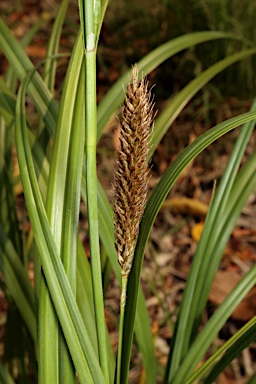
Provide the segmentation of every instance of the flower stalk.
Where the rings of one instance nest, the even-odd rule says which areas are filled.
[[[117,383],[121,383],[121,365],[122,343],[124,312],[126,300],[126,293],[128,277],[132,267],[134,253],[139,232],[139,227],[146,201],[149,175],[148,161],[147,161],[150,143],[150,135],[154,117],[153,112],[153,104],[147,82],[144,78],[139,82],[137,66],[134,66],[133,71],[132,82],[128,86],[122,111],[120,138],[120,147],[117,157],[117,168],[115,173],[114,196],[114,211],[115,241],[119,264],[121,265],[122,282],[120,304],[119,348],[118,349],[117,374]]]

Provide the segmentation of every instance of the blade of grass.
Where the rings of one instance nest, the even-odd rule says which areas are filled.
[[[236,39],[236,37],[230,33],[213,31],[204,31],[202,32],[197,32],[178,37],[164,44],[144,57],[138,64],[138,68],[145,76],[167,59],[178,52],[197,44],[221,38],[232,38]],[[30,71],[34,68],[33,65],[26,55],[24,51],[0,18],[0,45],[3,52],[14,69],[20,80]],[[57,117],[57,105],[55,101],[45,86],[39,74],[37,73],[29,87],[29,93],[36,107],[44,118],[45,117],[47,128],[52,135],[55,125],[55,121]],[[111,116],[119,107],[122,103],[124,97],[123,86],[127,85],[129,77],[128,72],[123,75],[107,93],[99,105],[97,118],[98,124],[98,139],[99,139],[106,124]],[[102,9],[101,18],[103,17],[107,1],[102,2]],[[76,46],[82,51],[82,44]],[[82,19],[82,12],[81,15],[81,25],[83,28]],[[81,34],[79,34],[78,39],[81,38]]]
[[[77,272],[77,285],[80,287],[77,291],[77,299],[79,308],[94,347],[95,351],[97,351],[97,342],[96,331],[94,321],[94,312],[93,299],[91,275],[90,267],[81,242],[78,238],[78,251],[76,274]],[[48,162],[39,143],[38,142],[32,132],[28,131],[30,144],[32,148],[33,157],[36,171],[41,170],[37,175],[39,181],[39,185],[43,200],[45,200],[47,186],[48,182],[49,166]],[[112,377],[114,368],[112,366]],[[78,85],[82,85],[80,81]]]
[[[52,60],[50,58],[56,55],[58,51],[59,44],[62,28],[65,18],[66,13],[70,0],[63,0],[60,5],[58,12],[51,30],[50,38],[48,44],[46,57],[50,60],[46,60],[43,73],[43,78],[47,86],[51,93],[53,92],[56,72],[56,60]]]
[[[34,234],[36,243],[40,254],[43,268],[49,290],[61,325],[75,366],[81,383],[96,383],[100,384],[106,382],[104,378],[87,332],[85,328],[71,289],[68,282],[62,263],[58,254],[57,247],[54,240],[38,187],[34,170],[27,134],[24,107],[26,83],[22,83],[18,92],[16,122],[17,127],[16,138],[21,174],[23,181],[24,192],[26,197],[27,205]]]
[[[82,118],[74,115],[78,112],[81,113],[77,92],[79,84],[80,71],[83,61],[83,57],[79,51],[75,47],[68,68],[61,100],[59,116],[56,128],[51,160],[49,177],[47,189],[46,209],[49,221],[58,251],[62,260],[72,289],[75,290],[76,268],[76,252],[75,248],[70,249],[70,244],[76,244],[77,236],[72,230],[69,225],[71,220],[74,226],[77,225],[77,193],[80,197],[80,190],[76,192],[72,198],[76,197],[73,201],[76,207],[75,210],[70,207],[70,196],[71,188],[76,188],[81,184],[75,184],[76,179],[79,180],[79,176],[76,172],[80,169],[78,157],[77,170],[74,166],[74,158],[71,164],[70,152],[72,151],[70,142],[72,137],[77,134],[77,129],[83,128],[83,124],[77,125],[77,119]],[[42,278],[41,296],[40,299],[40,324],[39,329],[41,354],[40,352],[39,378],[41,383],[58,381],[65,382],[76,382],[75,373],[63,340],[56,321],[55,312],[52,306],[51,299]],[[79,141],[75,143],[82,146],[76,148],[78,155],[83,148],[83,141]],[[74,110],[78,104],[78,111]],[[72,179],[68,181],[68,174]],[[80,131],[82,138],[84,133]],[[49,372],[45,369],[49,366]],[[80,92],[84,89],[80,87]],[[48,333],[51,328],[51,334]],[[71,174],[75,171],[74,175]]]
[[[86,327],[91,338],[96,354],[98,354],[97,337],[95,323],[95,315],[93,301],[92,279],[91,272],[89,262],[85,254],[83,246],[80,241],[78,244],[77,269],[77,286],[80,286],[76,293],[78,306],[80,310],[82,316]],[[84,283],[84,282],[86,282],[86,287]]]
[[[198,336],[195,341],[179,368],[172,382],[170,379],[167,383],[174,383],[176,384],[181,382],[185,383],[188,378],[209,347],[213,339],[214,339],[221,328],[225,323],[230,315],[239,303],[243,299],[250,289],[254,286],[256,279],[256,270],[255,265],[251,271],[247,274],[235,288],[225,301],[218,309],[211,318],[203,330]],[[188,381],[191,383],[193,381]]]
[[[101,0],[100,2],[100,11],[98,27],[96,31],[96,47],[98,44],[98,42],[102,25],[104,17],[108,3],[108,0]],[[98,8],[99,6],[99,5],[97,6]]]
[[[72,128],[72,134],[70,140],[70,146],[66,182],[64,208],[64,214],[62,228],[62,233],[61,256],[66,273],[71,287],[75,296],[76,290],[76,265],[78,224],[80,208],[80,190],[82,169],[84,149],[85,129],[84,102],[83,98],[84,92],[84,87],[85,75],[83,65],[79,79],[73,115]],[[60,372],[60,382],[70,384],[73,382],[76,383],[75,371],[65,341],[61,336],[61,344],[60,359],[61,363]]]
[[[200,323],[202,312],[207,300],[210,288],[226,243],[231,233],[227,232],[224,239],[224,223],[223,216],[224,214],[223,207],[226,211],[226,205],[231,189],[245,149],[252,132],[255,122],[251,121],[244,126],[236,143],[223,176],[212,206],[211,211],[207,219],[208,223],[205,229],[209,227],[208,233],[203,233],[191,267],[191,271],[186,286],[183,296],[178,319],[175,329],[175,333],[171,344],[169,360],[171,364],[169,375],[169,380],[174,377],[175,372],[184,356],[185,356]],[[256,109],[256,102],[253,103],[252,110]],[[168,363],[166,372],[169,371]],[[183,331],[185,326],[186,332]],[[231,226],[230,231],[233,231]]]
[[[16,102],[15,97],[13,93],[6,84],[4,80],[0,78],[0,95],[1,99],[0,108],[1,115],[4,119],[7,126],[10,126],[9,130],[10,128],[9,135],[11,130],[11,125],[14,121],[15,109],[15,104]],[[1,143],[2,145],[6,142],[5,141],[3,136],[1,136]],[[1,154],[7,153],[6,152],[3,147]]]
[[[10,223],[11,230],[11,234],[13,241],[15,237],[15,244],[17,251],[19,248],[19,254],[26,258],[26,245],[23,244],[23,252],[21,252],[21,244],[20,234],[18,230],[14,230],[17,228],[17,219],[13,220],[13,218],[16,216],[9,213],[13,211],[12,210],[10,205],[11,201],[12,195],[8,192],[6,196],[8,200],[4,205],[8,214],[8,220],[3,221],[6,223],[12,219],[12,223]],[[15,73],[15,69],[12,67],[10,65],[6,73],[5,80],[6,83],[11,89],[15,90],[17,86],[17,77]],[[22,47],[25,47],[30,41],[36,32],[41,26],[45,22],[42,20],[32,27],[26,35],[22,38],[21,43]],[[35,277],[36,285],[37,297],[40,295],[38,290],[39,284],[39,279]],[[37,266],[38,257],[35,257],[34,261],[36,266],[35,271],[39,271],[40,265]],[[12,130],[11,130],[9,126],[8,130],[7,135],[10,136]],[[7,187],[8,183],[7,181],[0,184]],[[29,66],[29,61],[24,60]],[[14,202],[13,202],[11,206],[15,206]],[[16,215],[15,207],[14,207],[14,211]],[[10,138],[8,143],[11,143]],[[10,175],[13,173],[11,172],[8,174]],[[19,51],[22,52],[22,50]],[[31,66],[32,69],[32,63]],[[6,152],[1,152],[4,153]]]
[[[37,71],[33,77],[33,81],[29,85],[28,92],[33,102],[36,106],[52,136],[53,134],[58,112],[58,106],[45,84],[38,72]],[[0,17],[0,43],[1,49],[12,67],[14,68],[16,73],[20,80],[24,78],[27,74],[34,70],[34,66],[25,53],[23,49],[17,41],[12,35]]]
[[[5,281],[5,283],[12,296],[29,331],[35,343],[37,339],[37,332],[35,299],[33,291],[28,278],[27,272],[22,264],[20,259],[15,250],[11,241],[6,236],[1,226],[0,227],[0,269]]]
[[[256,328],[256,316],[249,321],[240,329],[221,347],[189,378],[185,384],[193,384],[197,380],[206,374],[210,369],[210,373],[203,379],[202,383],[207,384],[213,383],[216,379],[225,369],[232,361],[236,357],[255,340]]]
[[[82,50],[81,49],[81,51],[82,51]]]
[[[217,39],[228,38],[236,38],[235,36],[225,32],[211,31],[205,31],[201,32],[196,32],[177,37],[155,49],[138,62],[138,67],[140,79],[143,71],[143,76],[146,76],[162,63],[169,58],[181,51],[197,44]],[[124,99],[124,94],[123,90],[127,85],[132,73],[132,70],[127,71],[129,72],[124,73],[105,95],[98,107],[98,139],[101,137],[103,130],[112,114],[120,107]]]
[[[15,383],[12,378],[8,371],[7,370],[4,366],[2,362],[0,360],[0,380],[2,384],[15,384]]]
[[[0,160],[0,199],[1,203],[0,216],[0,222],[5,235],[13,245],[24,264],[25,256],[24,247],[19,228],[19,223],[17,217],[17,213],[15,197],[15,186],[17,181],[13,173],[13,148],[14,134],[15,98],[12,91],[7,86],[3,80],[0,80]]]
[[[32,149],[38,180],[43,200],[45,200],[47,187],[48,183],[49,165],[40,145],[31,131],[28,131],[29,138]],[[80,268],[78,268],[79,281],[81,282],[80,287],[81,290],[81,284],[86,285],[87,281],[87,277],[82,277],[83,275]],[[112,366],[110,366],[110,370],[112,373],[112,378],[114,369],[113,364],[114,364],[113,357],[110,350],[109,356],[112,356],[110,360],[112,360]],[[90,314],[87,306],[86,312],[86,316],[83,317],[86,322],[87,318]],[[91,337],[95,332],[95,327],[93,330],[92,327],[89,333]],[[10,116],[11,119],[14,119],[14,110]],[[86,193],[84,192],[83,196],[85,201],[87,201],[85,197]],[[94,323],[92,322],[88,324],[94,325]],[[79,243],[81,248],[80,240]],[[87,287],[86,290],[87,293]],[[111,220],[110,221],[112,224]],[[115,248],[114,251],[115,253]],[[108,343],[109,345],[109,340]]]
[[[12,156],[12,142],[14,123],[14,116],[15,100],[11,91],[6,87],[4,82],[0,81],[0,110],[1,114],[0,119],[0,199],[1,203],[0,216],[0,222],[3,230],[14,246],[21,259],[24,255],[22,253],[22,244],[17,217],[16,205],[14,193],[13,167]]]
[[[222,232],[221,227],[222,227],[223,219],[228,211],[228,206],[232,205],[232,200],[237,197],[231,191],[231,187],[233,190],[233,183],[248,142],[255,125],[255,121],[252,121],[245,124],[236,143],[221,181],[213,208],[216,213],[211,226],[213,227],[211,237],[207,246],[209,253],[213,254],[217,251],[213,244],[215,241],[216,245],[219,241],[219,236]],[[203,288],[203,293],[198,300],[197,311],[195,317],[199,319],[204,307],[204,301],[206,304],[207,294],[206,292],[210,290],[211,282],[214,278],[215,272],[211,269],[207,279],[204,277]],[[207,269],[210,264],[211,266],[212,258],[211,255],[208,260],[204,260]],[[256,99],[251,108],[252,112],[256,110]],[[199,325],[199,324],[195,322],[194,329],[195,333]],[[216,264],[216,271],[218,263],[217,257],[214,258]],[[242,190],[237,192],[242,194]],[[233,228],[230,228],[230,234]],[[203,264],[201,268],[204,268]]]
[[[39,20],[36,24],[32,26],[21,40],[20,43],[23,48],[27,47],[35,35],[44,24],[45,22],[44,18],[43,20]],[[12,66],[9,66],[6,72],[5,77],[5,81],[6,85],[10,88],[11,91],[15,92],[17,88],[17,83],[18,79],[15,70]]]
[[[78,305],[95,350],[97,352],[97,342],[96,331],[94,321],[94,314],[93,297],[91,276],[91,272],[89,263],[86,256],[81,242],[78,237],[78,247],[77,254],[78,252],[76,274],[77,272],[77,285],[79,288],[77,291],[77,295]],[[40,169],[40,173],[36,173],[39,180],[39,185],[43,200],[45,199],[47,186],[48,182],[49,166],[47,159],[46,159],[42,149],[39,144],[32,132],[28,131],[29,135],[30,145],[32,148],[33,157],[35,165],[35,170]],[[81,85],[80,81],[78,85]]]
[[[54,305],[52,301],[42,269],[40,268],[41,275],[40,280],[39,302],[38,333],[38,380],[39,384],[42,384],[48,381],[59,383],[59,327],[58,319],[56,315]]]
[[[247,49],[227,57],[213,65],[209,68],[199,75],[193,80],[176,95],[169,103],[161,114],[156,118],[154,128],[154,133],[152,139],[152,144],[149,153],[149,158],[151,158],[161,140],[173,122],[177,117],[186,105],[197,92],[202,89],[204,85],[208,83],[212,78],[234,63],[247,57],[256,54],[256,48]]]
[[[52,27],[50,37],[47,48],[46,58],[42,77],[46,85],[52,94],[54,90],[54,85],[56,73],[56,67],[57,63],[56,58],[58,50],[62,28],[65,18],[66,13],[70,0],[63,0],[61,3]],[[45,151],[47,153],[48,146],[50,135],[42,121],[42,119],[38,125],[37,132],[40,140]]]
[[[255,283],[256,277],[256,268],[253,267],[241,281],[215,313],[195,340],[181,364],[171,378],[169,375],[169,381],[177,384],[185,379],[190,374],[197,363],[206,351],[215,336],[241,300]],[[255,187],[256,182],[255,169],[256,151],[247,161],[237,176],[231,191],[233,198],[229,200],[223,215],[222,235],[218,238],[219,243],[215,243],[216,249],[216,254],[218,254],[218,244],[225,244],[244,205],[250,194]]]
[[[131,273],[128,282],[128,293],[126,307],[125,322],[124,347],[122,353],[123,358],[122,369],[122,377],[123,383],[127,381],[131,347],[134,323],[134,319],[137,302],[137,293],[143,258],[147,241],[153,224],[161,205],[178,177],[182,171],[189,163],[196,156],[211,143],[224,134],[245,122],[255,119],[256,113],[249,113],[228,120],[218,125],[205,133],[197,139],[180,154],[166,171],[152,193],[146,206],[140,229],[140,233],[136,248],[134,261]]]
[[[97,339],[95,323],[95,316],[93,302],[92,282],[91,271],[89,263],[83,247],[80,241],[78,244],[78,257],[77,261],[78,265],[77,267],[78,271],[78,280],[77,284],[79,288],[77,291],[77,299],[81,314],[84,320],[87,329],[92,339],[95,350],[97,352]],[[107,339],[107,349],[109,368],[109,383],[113,383],[115,370],[115,360],[113,351],[111,346],[109,336]],[[91,311],[87,310],[90,305]]]
[[[13,192],[13,180],[11,179],[13,174],[12,165],[11,149],[14,138],[13,124],[15,119],[15,96],[2,80],[0,83],[0,103],[2,107],[2,115],[5,119],[5,123],[1,124],[0,131],[2,132],[0,142],[0,153],[5,154],[4,158],[0,157],[1,180],[0,184],[1,194],[1,201],[2,205],[0,211],[1,233],[0,240],[3,251],[1,252],[2,256],[2,264],[4,267],[3,275],[8,288],[28,328],[28,332],[32,332],[32,337],[35,343],[37,338],[36,331],[37,326],[35,313],[37,313],[35,295],[28,280],[27,271],[22,264],[21,260],[24,262],[26,250],[25,245],[22,244],[21,233],[19,229],[19,225],[16,214],[16,204]],[[6,276],[7,270],[11,270],[12,277]],[[20,287],[16,291],[13,291],[14,283]],[[34,312],[34,319],[32,320],[31,312]],[[9,266],[4,266],[7,262]]]
[[[27,274],[26,270],[21,261],[14,247],[12,242],[7,237],[0,225],[0,246],[3,252],[7,257],[11,267],[19,282],[21,289],[25,296],[29,306],[35,317],[36,314],[35,309],[35,300],[34,293]],[[6,261],[3,258],[1,261],[2,262]]]

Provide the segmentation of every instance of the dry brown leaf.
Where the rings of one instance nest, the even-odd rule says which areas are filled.
[[[218,271],[213,282],[209,296],[209,301],[215,304],[220,305],[224,300],[227,296],[238,283],[242,277],[237,273],[233,271]],[[253,287],[242,301],[237,307],[234,311],[231,316],[234,319],[243,321],[247,321],[256,315],[256,287]]]
[[[195,199],[185,197],[182,197],[178,198],[172,198],[167,200],[163,203],[162,208],[166,208],[175,209],[184,214],[195,216],[206,216],[208,208],[207,204]]]
[[[234,380],[228,377],[225,373],[221,373],[216,382],[218,384],[245,384],[247,382],[248,378],[242,378],[239,380]]]
[[[145,384],[146,382],[146,373],[144,368],[142,368],[139,380],[139,384]]]
[[[233,261],[234,257],[235,257],[242,261],[250,261],[248,260],[254,261],[256,260],[256,256],[255,249],[247,245],[242,241],[235,238],[234,237],[232,233],[232,237],[229,240],[224,252],[223,257],[226,261],[229,260]]]
[[[220,384],[237,384],[236,381],[233,380],[229,378],[224,374],[226,373],[221,373],[219,377],[218,376],[218,380],[217,383]]]
[[[47,51],[46,48],[39,45],[31,45],[26,48],[26,52],[28,55],[30,57],[42,59],[44,59],[46,56]]]
[[[256,235],[256,229],[240,228],[236,228],[234,229],[232,234],[234,238],[238,238],[238,239],[245,236],[251,236]]]
[[[13,149],[12,154],[12,161],[13,175],[14,179],[19,179],[20,175],[19,163],[18,162],[17,153],[15,149]],[[23,187],[20,179],[15,185],[14,188],[14,192],[16,196],[22,193],[23,191]]]
[[[201,222],[196,224],[192,227],[191,234],[194,241],[199,242],[204,226],[204,222]]]

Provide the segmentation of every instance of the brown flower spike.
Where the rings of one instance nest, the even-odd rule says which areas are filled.
[[[132,266],[133,258],[139,230],[139,226],[146,201],[149,172],[147,160],[149,145],[149,140],[153,119],[153,104],[151,100],[151,94],[148,88],[148,84],[143,78],[141,82],[138,81],[138,72],[136,66],[133,69],[133,83],[128,85],[128,87],[122,112],[120,139],[120,148],[117,157],[117,168],[115,173],[114,198],[114,216],[116,248],[118,256],[118,260],[122,270],[122,275],[128,276]]]

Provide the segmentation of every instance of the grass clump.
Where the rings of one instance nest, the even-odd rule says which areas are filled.
[[[17,349],[18,355],[7,356],[9,364],[0,363],[0,377],[9,384],[15,379],[28,383],[32,365],[34,381],[57,384],[75,383],[78,376],[80,384],[127,384],[134,331],[145,369],[147,384],[157,384],[157,363],[147,307],[140,285],[140,277],[146,245],[156,217],[165,199],[188,164],[210,144],[238,126],[243,126],[210,207],[184,292],[171,342],[169,355],[162,381],[166,384],[196,383],[200,379],[205,383],[212,382],[238,354],[254,340],[256,318],[249,322],[206,362],[203,362],[214,339],[236,307],[256,281],[256,266],[252,267],[200,331],[200,322],[214,276],[217,270],[226,244],[243,207],[256,184],[256,152],[252,153],[241,168],[242,157],[254,128],[256,103],[252,105],[250,112],[232,118],[213,127],[195,140],[169,165],[147,200],[148,160],[173,122],[191,98],[214,77],[234,63],[256,54],[256,49],[250,47],[223,58],[199,74],[169,101],[154,122],[154,135],[151,134],[154,116],[151,96],[145,77],[172,56],[197,45],[237,40],[236,36],[224,31],[207,31],[184,34],[164,43],[148,54],[118,80],[97,106],[96,57],[101,28],[108,1],[79,0],[81,27],[70,59],[59,106],[53,95],[53,83],[56,67],[43,65],[49,77],[42,77],[0,18],[0,48],[10,64],[10,69],[0,84],[1,116],[0,123],[1,147],[0,166],[1,178],[0,267],[3,287],[7,300],[11,299],[23,320],[19,324],[22,342]],[[119,151],[115,179],[114,213],[97,178],[96,148],[105,126],[111,117],[123,103]],[[102,248],[122,288],[118,348],[117,358],[112,350],[104,313],[104,298],[102,286]],[[35,247],[31,247],[31,237],[17,218],[10,157],[12,146],[17,149],[22,184],[33,235]],[[56,18],[46,61],[56,60],[59,40],[68,0],[63,0]],[[81,196],[87,207],[90,247],[90,262],[78,235],[78,226]],[[37,112],[39,124],[34,130],[30,127],[27,107],[27,94]],[[35,284],[31,284],[28,275],[29,260],[34,266]],[[18,361],[16,377],[9,368],[14,361]],[[27,356],[22,350],[30,351]]]

